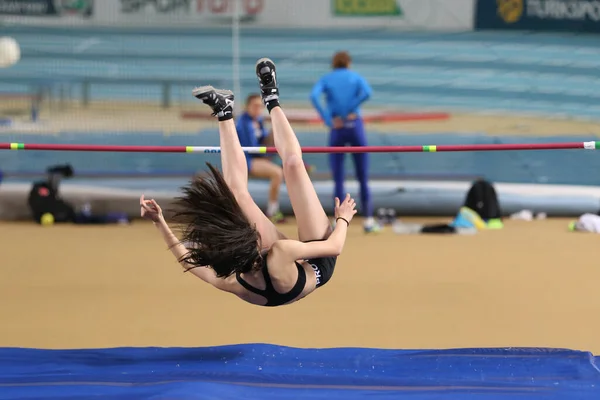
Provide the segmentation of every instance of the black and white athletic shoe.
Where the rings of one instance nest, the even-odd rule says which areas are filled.
[[[279,90],[277,82],[276,69],[274,62],[268,58],[260,58],[256,64],[256,74],[258,78],[263,102],[268,108],[269,102],[278,101],[279,97]]]
[[[214,87],[210,86],[196,87],[192,92],[193,96],[197,98],[212,109],[213,113],[212,115],[221,118],[231,116],[233,116],[234,100],[234,95],[232,91],[215,89]]]

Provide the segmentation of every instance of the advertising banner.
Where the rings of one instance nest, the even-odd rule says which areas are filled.
[[[94,0],[0,0],[0,15],[8,15],[30,17],[52,17],[71,16],[92,17],[94,8]]]
[[[122,13],[127,14],[150,13],[166,14],[175,13],[180,13],[189,14],[191,11],[192,0],[169,0],[165,1],[151,0],[120,0],[120,8]]]
[[[231,24],[235,11],[234,0],[103,0],[103,5],[98,11],[98,18],[100,22],[131,26],[141,26],[153,25],[162,27],[193,26],[198,26]],[[264,12],[266,3],[273,0],[238,0],[238,16],[242,22],[253,22]]]
[[[88,17],[86,21],[73,21],[73,25],[159,28],[198,27],[231,25],[234,15],[238,16],[241,22],[247,26],[282,28],[307,28],[318,29],[341,28],[383,28],[413,30],[460,30],[473,30],[474,0],[267,0],[95,0],[0,0],[0,19],[5,15],[12,15],[22,24],[61,25],[51,18],[24,18],[34,16],[50,16],[79,15]],[[237,15],[234,10],[237,1]]]
[[[343,16],[402,16],[402,10],[399,3],[395,0],[373,0],[369,1],[361,0],[332,0],[333,6],[333,14],[338,17]]]
[[[491,29],[496,30],[564,31],[573,32],[600,32],[600,0],[477,0],[476,10],[475,28],[479,30]]]
[[[319,28],[343,27],[350,28],[398,28],[428,30],[473,30],[474,0],[277,0],[237,0],[241,22],[260,27]],[[226,24],[230,23],[234,13],[234,0],[103,0],[98,15],[100,19],[121,24],[139,24],[169,26]]]
[[[365,27],[374,28],[378,27],[396,29],[433,31],[456,30],[462,31],[473,29],[474,0],[455,0],[449,1],[439,0],[330,0],[330,13],[324,8],[326,1],[312,0],[312,8],[320,10],[308,21],[323,27],[331,26],[342,27]]]

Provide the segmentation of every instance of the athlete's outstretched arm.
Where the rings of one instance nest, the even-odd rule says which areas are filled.
[[[347,232],[347,227],[345,223],[337,224],[333,232],[326,241],[302,242],[288,239],[275,242],[272,248],[273,253],[278,259],[282,258],[280,254],[285,254],[286,261],[307,260],[305,259],[332,257],[336,257],[340,255],[343,249]]]
[[[164,220],[154,224],[159,231],[164,241],[185,271],[188,271],[204,281],[218,288],[221,288],[219,284],[221,281],[209,266],[197,267],[192,268],[189,264],[182,260],[187,255],[188,251],[187,249],[173,233],[168,225]]]
[[[333,232],[326,240],[321,241],[303,242],[292,240],[281,240],[275,243],[273,247],[273,254],[280,259],[285,258],[285,261],[294,261],[304,259],[327,257],[336,257],[340,255],[343,249],[346,239],[349,224],[356,212],[355,208],[356,204],[348,193],[342,204],[338,198],[335,199],[335,215],[337,223]]]
[[[192,266],[181,260],[187,255],[188,250],[174,234],[164,219],[161,208],[155,200],[146,200],[142,194],[140,200],[141,212],[141,216],[152,221],[154,225],[160,233],[164,241],[170,250],[182,267],[204,281],[218,288],[223,290],[223,280],[219,279],[211,268],[207,266],[206,267],[190,268]]]

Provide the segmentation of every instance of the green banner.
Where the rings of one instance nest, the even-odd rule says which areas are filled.
[[[337,16],[358,16],[362,17],[377,16],[402,16],[403,14],[402,10],[397,0],[332,0],[333,14]]]

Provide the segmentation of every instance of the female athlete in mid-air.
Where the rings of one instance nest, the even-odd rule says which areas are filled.
[[[218,118],[223,174],[209,164],[210,176],[195,179],[189,186],[183,188],[184,195],[176,200],[173,220],[183,225],[182,243],[171,231],[164,219],[159,205],[153,200],[140,199],[142,216],[153,221],[171,250],[186,271],[190,272],[221,290],[232,293],[250,303],[265,306],[280,306],[301,299],[329,281],[333,273],[337,257],[342,252],[349,224],[356,212],[354,200],[348,194],[343,201],[335,199],[335,229],[331,224],[320,202],[304,165],[300,145],[279,103],[279,91],[274,63],[268,59],[261,59],[255,64],[262,98],[270,114],[273,126],[275,146],[282,160],[286,185],[297,222],[299,241],[287,239],[263,213],[255,203],[248,190],[248,173],[246,160],[232,119],[234,96],[232,92],[217,90],[210,86],[193,89],[194,96],[210,107]]]

